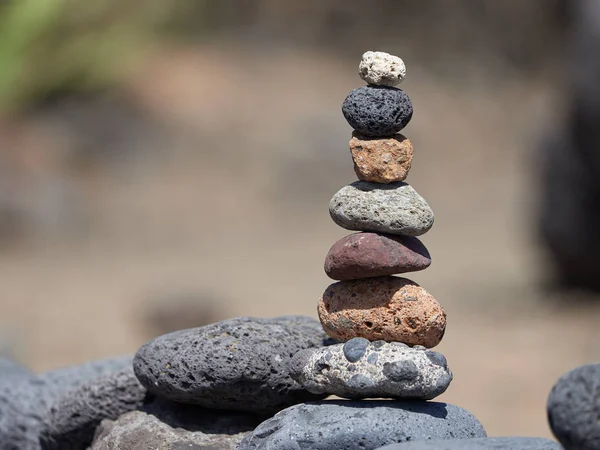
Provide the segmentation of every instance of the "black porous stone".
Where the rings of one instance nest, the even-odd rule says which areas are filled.
[[[324,395],[311,394],[291,378],[289,363],[293,356],[302,349],[325,346],[327,337],[316,320],[302,317],[268,319],[246,318],[233,319],[202,327],[179,331],[158,337],[142,346],[134,358],[134,371],[141,383],[152,393],[180,403],[196,404],[206,408],[254,412],[259,414],[272,413],[296,403],[323,398]]]
[[[569,372],[561,377],[550,392],[547,404],[547,411],[549,424],[555,436],[566,449],[589,450],[600,448],[600,364],[590,364],[581,366]]]
[[[295,405],[280,412],[260,425],[242,441],[237,450],[372,450],[391,443],[430,439],[471,438],[486,437],[485,430],[475,417],[465,410],[454,405],[434,402],[396,401],[379,400],[375,401],[333,401],[329,400]]]
[[[370,343],[367,339],[360,337],[352,338],[343,345],[343,349],[344,355],[349,362],[356,362],[361,359],[364,355]]]
[[[384,376],[393,381],[409,381],[415,379],[419,376],[419,371],[416,365],[413,361],[407,360],[402,361],[398,361],[384,364],[383,371]]]
[[[404,128],[412,118],[413,112],[412,104],[407,94],[402,90],[394,87],[367,85],[355,89],[348,94],[342,106],[342,113],[352,128],[364,135],[370,137],[387,137],[392,136]]]
[[[562,447],[554,441],[543,438],[521,437],[492,437],[490,438],[458,439],[418,441],[387,445],[376,450],[562,450]]]

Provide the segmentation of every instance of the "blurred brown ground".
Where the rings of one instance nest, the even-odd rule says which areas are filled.
[[[560,374],[599,357],[597,317],[600,307],[543,290],[546,268],[534,232],[536,173],[534,153],[540,135],[551,125],[562,102],[556,53],[546,48],[552,27],[533,6],[529,16],[513,15],[524,24],[488,32],[516,40],[505,47],[479,42],[477,32],[485,23],[474,24],[474,36],[451,40],[450,21],[480,16],[454,14],[439,22],[440,8],[412,15],[439,33],[421,45],[412,43],[429,32],[416,21],[394,39],[393,21],[377,33],[379,16],[359,15],[357,21],[372,21],[364,40],[344,38],[318,45],[319,32],[305,33],[315,11],[281,11],[276,2],[254,2],[267,5],[251,27],[224,14],[236,26],[194,43],[158,44],[145,63],[108,96],[47,105],[19,119],[5,117],[0,125],[1,174],[5,186],[0,198],[2,241],[0,256],[0,338],[23,361],[38,371],[136,350],[147,338],[178,323],[189,326],[241,315],[316,314],[317,299],[330,282],[321,269],[328,247],[348,232],[335,226],[328,216],[328,201],[336,190],[355,179],[347,143],[351,131],[339,110],[347,92],[363,83],[355,72],[362,50],[381,49],[404,57],[409,75],[401,87],[411,96],[416,114],[404,132],[414,143],[415,157],[408,181],[426,198],[436,213],[436,225],[423,239],[434,259],[429,270],[409,275],[438,299],[448,313],[448,331],[438,350],[445,354],[456,377],[443,399],[473,411],[491,435],[549,436],[544,401]],[[538,26],[520,38],[546,52],[510,66],[521,50],[515,32]],[[286,20],[305,16],[304,41]],[[468,43],[473,45],[461,56],[449,53]]]

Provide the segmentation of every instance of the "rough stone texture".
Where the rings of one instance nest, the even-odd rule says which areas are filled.
[[[555,385],[549,395],[547,406],[548,420],[553,433],[566,449],[583,450],[600,449],[600,364],[590,364],[581,366],[562,376]]]
[[[132,360],[130,356],[105,359],[82,365],[55,370],[36,376],[32,374],[26,376],[27,371],[23,370],[23,377],[12,377],[7,383],[0,383],[0,449],[5,450],[37,450],[41,449],[40,440],[40,434],[48,420],[50,408],[59,402],[74,389],[86,382],[93,379],[127,367],[131,367]]]
[[[366,450],[375,449],[390,443],[429,439],[470,438],[485,437],[486,433],[481,424],[468,411],[453,405],[434,402],[402,401],[324,401],[293,406],[279,413],[259,426],[243,440],[238,450]]]
[[[400,134],[387,138],[371,138],[361,135],[354,130],[349,145],[354,165],[355,172],[359,179],[365,181],[388,184],[392,182],[403,181],[407,176],[410,170],[413,157],[413,148],[410,140]]]
[[[22,381],[28,378],[34,377],[36,375],[24,366],[13,360],[5,357],[0,357],[0,386],[4,385],[9,383]]]
[[[180,331],[161,336],[147,343],[138,350],[134,360],[134,371],[139,380],[151,392],[177,402],[195,404],[208,408],[247,411],[258,413],[272,413],[296,403],[320,398],[309,393],[290,377],[288,367],[289,360],[297,352],[305,348],[324,346],[327,342],[327,337],[314,319],[294,317],[285,317],[277,319],[240,318],[228,320],[208,326]]]
[[[388,235],[377,233],[363,232],[353,234],[345,237],[336,242],[330,249],[325,259],[324,270],[329,277],[336,280],[350,280],[390,275],[423,270],[431,265],[431,258],[427,249],[417,237]]]
[[[125,413],[139,408],[143,405],[146,394],[146,390],[134,376],[132,368],[130,367],[119,372],[88,381],[70,392],[57,402],[51,406],[40,439],[44,450],[77,449],[85,450],[91,444],[96,428],[103,419],[115,419]]]
[[[554,441],[542,438],[522,437],[492,437],[490,438],[459,439],[421,441],[409,442],[397,444],[393,444],[382,447],[377,450],[562,450],[562,447]]]
[[[392,183],[387,185],[358,181],[341,188],[332,198],[329,205],[329,210],[331,217],[336,224],[346,229],[358,231],[370,231],[401,235],[418,236],[424,234],[433,226],[434,220],[433,212],[425,200],[409,185],[403,182]]]
[[[367,85],[355,89],[349,93],[342,105],[342,113],[352,128],[364,136],[375,137],[389,137],[394,135],[404,128],[411,120],[413,113],[412,104],[407,94],[400,89],[386,86]]]
[[[416,349],[400,343],[386,343],[374,345],[364,338],[354,338],[345,343],[317,349],[305,349],[295,355],[290,364],[292,376],[309,391],[317,394],[325,393],[351,399],[372,398],[397,398],[431,400],[444,392],[452,380],[452,374],[447,365],[446,359],[442,354],[421,348]]]
[[[343,281],[329,285],[318,304],[318,314],[325,332],[337,341],[346,341],[355,337],[363,337],[371,341],[381,340],[401,342],[411,345],[420,345],[430,348],[436,346],[441,340],[444,334],[446,323],[446,315],[439,303],[426,291],[413,281],[403,278],[390,276],[357,280]]]
[[[389,54],[384,52],[376,51],[367,51],[362,56],[359,66],[358,72],[361,78],[369,84],[390,86],[394,86],[402,82],[406,75],[406,68],[404,63],[401,58]]]

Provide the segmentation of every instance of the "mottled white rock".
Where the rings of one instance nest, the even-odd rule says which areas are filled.
[[[358,181],[344,187],[337,192],[332,198],[329,205],[329,209],[332,220],[338,225],[349,230],[360,231],[372,231],[399,235],[418,236],[424,234],[434,225],[434,214],[427,202],[408,183],[400,182],[385,184]]]
[[[390,86],[394,86],[402,82],[406,74],[406,68],[404,63],[401,58],[389,54],[384,52],[375,51],[367,51],[362,56],[358,71],[361,78],[365,81],[370,84]]]
[[[317,394],[327,393],[350,399],[371,398],[397,398],[430,400],[443,393],[452,381],[452,374],[443,355],[420,346],[410,347],[404,344],[394,342],[388,343],[381,341],[370,342],[363,338],[354,338],[344,344],[338,344],[322,348],[301,350],[292,358],[290,365],[291,375],[308,391]]]

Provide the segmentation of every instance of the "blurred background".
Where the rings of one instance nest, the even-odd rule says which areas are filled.
[[[600,356],[599,337],[598,269],[599,161],[594,145],[600,107],[600,44],[600,4],[594,0],[371,1],[335,0],[288,2],[273,0],[105,0],[85,3],[72,0],[1,0],[0,5],[0,347],[37,371],[133,351],[149,338],[176,329],[200,325],[235,316],[316,315],[316,301],[330,282],[321,268],[330,244],[350,233],[334,225],[328,214],[328,201],[339,188],[355,180],[348,145],[351,131],[340,111],[347,92],[363,84],[356,72],[363,51],[381,50],[403,57],[409,73],[401,86],[413,100],[415,115],[403,133],[412,140],[416,154],[408,180],[436,212],[436,226],[422,239],[434,258],[429,270],[409,275],[434,295],[448,312],[448,330],[439,350],[446,355],[456,378],[442,400],[466,407],[480,419],[490,435],[549,436],[544,401],[560,374]]]

